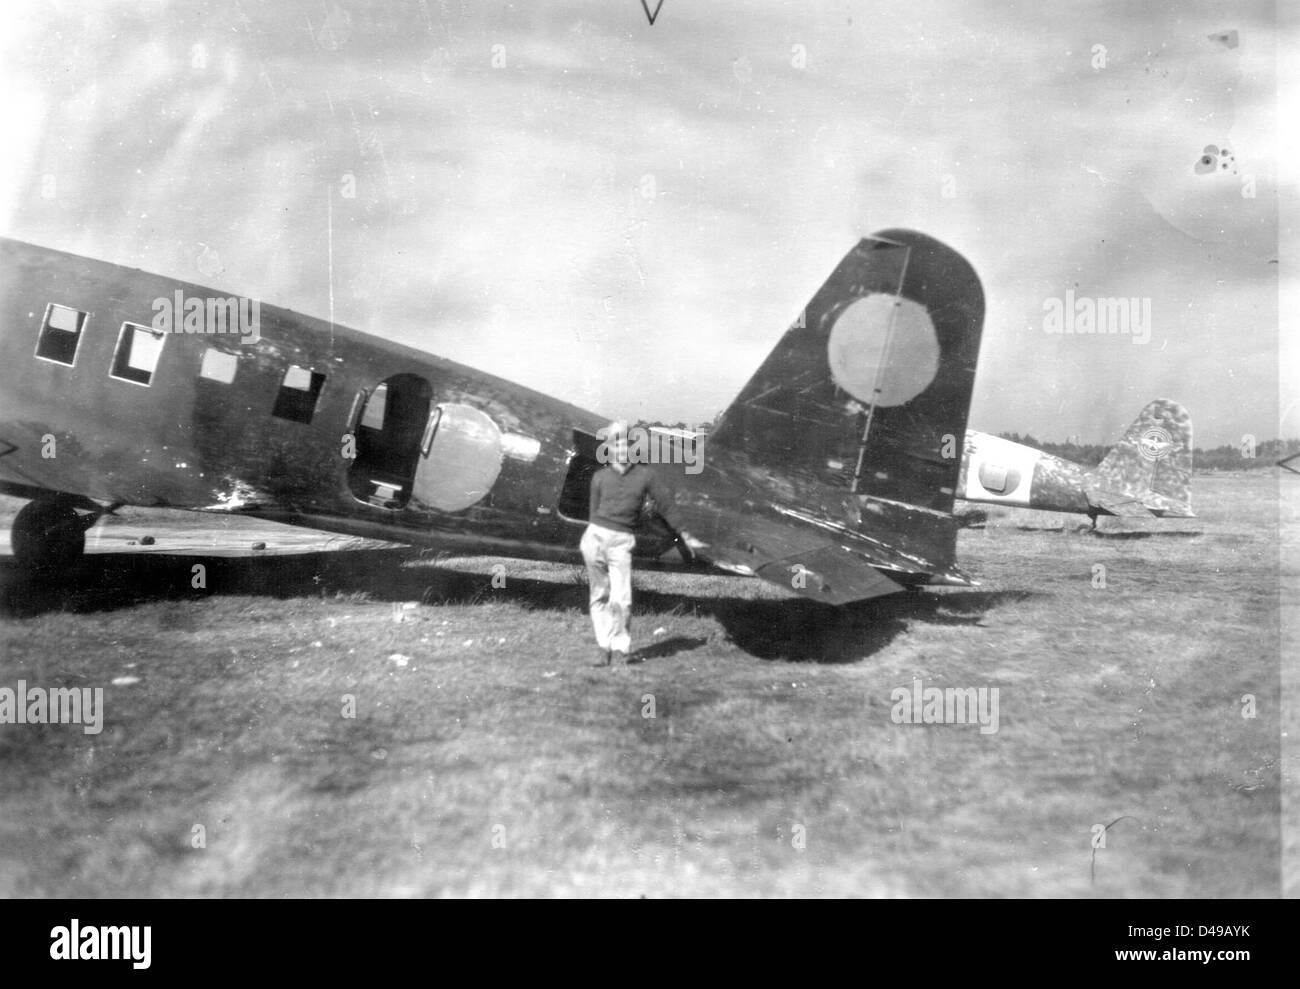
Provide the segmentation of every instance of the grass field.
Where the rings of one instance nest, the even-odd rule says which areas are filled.
[[[1298,727],[1281,723],[1281,601],[1295,642],[1297,478],[1264,473],[1195,479],[1196,519],[1106,526],[1098,537],[1074,530],[1080,518],[1007,512],[961,534],[960,561],[982,586],[928,590],[834,611],[742,578],[638,573],[635,630],[645,662],[613,671],[593,669],[583,573],[576,567],[505,560],[446,559],[393,549],[222,557],[117,551],[90,555],[74,581],[38,589],[0,563],[0,685],[104,687],[104,731],[88,736],[76,725],[0,725],[0,896],[487,896],[491,895],[1278,896],[1283,890],[1283,833],[1293,859],[1298,818],[1290,802],[1283,831],[1281,745],[1293,746]],[[1000,726],[894,724],[891,690],[923,685],[998,688]],[[175,529],[177,517],[141,512],[110,523],[120,536]],[[268,529],[230,524],[229,542],[245,546]],[[1290,495],[1281,508],[1291,556],[1279,557],[1279,486]],[[207,567],[207,588],[190,587],[194,563]],[[1120,818],[1095,850],[1094,829]],[[1254,695],[1255,718],[1242,717],[1245,694]],[[1290,711],[1300,696],[1288,670]]]

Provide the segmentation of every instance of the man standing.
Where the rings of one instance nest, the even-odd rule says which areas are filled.
[[[589,524],[579,545],[587,568],[590,587],[590,611],[599,650],[597,666],[619,665],[627,662],[630,649],[629,621],[632,601],[632,552],[636,544],[634,532],[647,498],[653,499],[657,513],[677,532],[672,520],[672,502],[657,484],[654,472],[643,464],[632,464],[629,459],[627,423],[615,422],[608,427],[605,448],[609,453],[609,463],[593,475],[590,492]],[[679,531],[679,545],[689,546],[689,534]]]

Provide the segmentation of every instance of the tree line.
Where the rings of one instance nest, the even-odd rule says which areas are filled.
[[[1300,452],[1300,439],[1275,439],[1255,443],[1245,440],[1237,445],[1223,445],[1207,449],[1197,447],[1193,448],[1193,466],[1195,470],[1216,471],[1232,471],[1271,468],[1280,459]],[[1030,434],[1004,433],[997,434],[1002,438],[1087,466],[1097,466],[1112,446],[1099,444],[1056,443],[1041,441]]]

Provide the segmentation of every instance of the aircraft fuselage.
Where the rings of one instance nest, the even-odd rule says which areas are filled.
[[[1088,513],[1090,508],[1087,493],[1088,472],[1081,465],[1006,439],[968,429],[963,450],[962,469],[956,497],[964,500],[1049,511]]]
[[[53,573],[81,556],[86,529],[118,505],[239,513],[315,528],[476,554],[572,560],[588,518],[591,477],[606,459],[603,416],[437,356],[282,308],[111,263],[0,238],[0,491],[32,500],[14,519],[10,539],[20,568]],[[899,229],[862,239],[849,250],[720,420],[704,461],[692,436],[659,434],[648,467],[656,474],[655,497],[636,526],[636,555],[671,565],[711,564],[734,573],[757,576],[824,603],[845,604],[924,583],[968,584],[955,562],[958,521],[950,514],[959,464],[939,449],[945,437],[965,430],[983,317],[983,295],[976,273],[956,251],[922,233]],[[858,373],[896,332],[923,358],[889,368],[871,414],[862,403],[871,385]]]
[[[16,494],[55,490],[109,503],[240,513],[305,523],[328,518],[332,529],[388,538],[435,534],[451,546],[457,534],[472,535],[477,546],[554,547],[572,557],[585,516],[592,436],[608,422],[601,416],[463,365],[278,307],[260,304],[257,339],[215,326],[203,306],[213,290],[141,271],[9,240],[0,240],[5,291],[0,302],[0,455],[0,488]],[[180,312],[170,333],[153,331],[158,309],[197,299],[188,333]],[[658,555],[674,543],[643,539],[641,555]]]

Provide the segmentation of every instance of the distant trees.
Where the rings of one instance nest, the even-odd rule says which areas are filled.
[[[643,428],[675,429],[691,432],[708,432],[716,422],[716,418],[713,424],[706,422],[695,424],[689,424],[683,420],[671,423],[656,421],[639,420],[633,425]]]
[[[1193,451],[1193,463],[1197,470],[1246,470],[1268,468],[1284,457],[1300,452],[1300,439],[1262,441],[1255,445],[1252,458],[1249,442],[1235,446],[1225,445],[1205,450],[1198,448]]]
[[[1237,446],[1224,445],[1206,450],[1198,447],[1193,449],[1193,467],[1199,471],[1233,471],[1269,468],[1282,458],[1300,452],[1300,439],[1277,439],[1255,443],[1252,451],[1250,443],[1245,441]],[[1111,447],[1106,445],[1043,442],[1029,434],[1004,433],[1000,437],[1089,467],[1098,465]]]
[[[1041,441],[1029,434],[1022,436],[1017,433],[999,433],[999,437],[1087,466],[1098,466],[1110,447],[1097,444],[1080,444],[1072,442],[1054,443]]]

